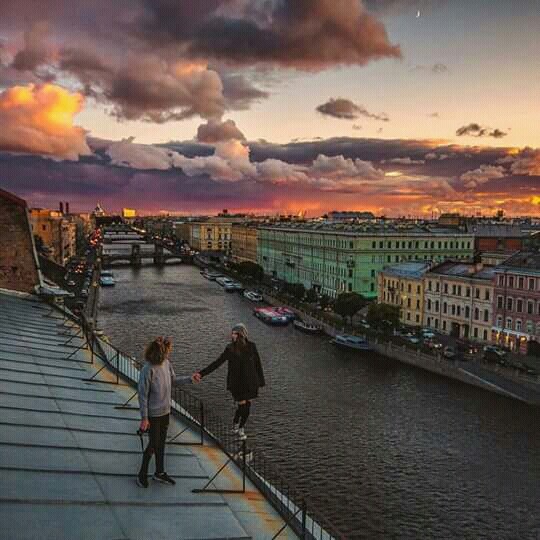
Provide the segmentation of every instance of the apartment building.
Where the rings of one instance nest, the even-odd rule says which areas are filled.
[[[434,267],[424,275],[424,305],[423,322],[424,326],[435,329],[458,338],[470,339],[487,342],[491,341],[492,327],[494,286],[495,267],[484,266],[480,263],[476,263],[456,261],[446,261]]]
[[[66,265],[70,258],[76,255],[77,241],[77,225],[58,211],[38,208],[30,209],[30,220],[33,234],[39,237],[47,250],[50,258],[60,265]]]
[[[540,252],[520,252],[508,259],[495,270],[495,294],[493,325],[493,341],[517,351],[525,353],[538,348],[540,340]]]
[[[248,222],[244,223],[233,223],[231,230],[231,256],[234,262],[238,263],[247,261],[257,263],[257,255],[258,227],[259,223],[255,222]]]
[[[301,283],[308,289],[313,288],[334,298],[342,292],[356,292],[368,298],[377,298],[377,274],[387,266],[406,261],[442,261],[448,258],[466,260],[472,257],[474,248],[474,236],[463,232],[413,224],[377,223],[368,222],[356,224],[312,221],[300,223],[284,223],[259,226],[257,257],[266,274],[290,283]]]
[[[424,298],[424,282],[423,278],[425,274],[432,266],[431,262],[407,262],[397,265],[388,267],[379,272],[378,277],[378,291],[377,302],[391,304],[400,308],[400,323],[412,326],[421,326],[423,322]]]

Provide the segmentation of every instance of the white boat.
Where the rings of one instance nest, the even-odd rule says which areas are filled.
[[[232,292],[241,291],[243,288],[241,283],[234,281],[230,281],[225,283],[224,288],[226,292]]]
[[[101,276],[100,279],[100,284],[103,288],[104,287],[114,286],[115,284],[114,278],[110,276]]]
[[[262,302],[263,298],[261,294],[257,293],[254,291],[244,291],[243,296],[249,300],[253,302]]]
[[[360,351],[371,351],[372,347],[371,346],[366,339],[360,337],[349,335],[336,335],[331,341],[331,343],[339,347]]]
[[[216,277],[215,281],[220,285],[223,286],[233,283],[233,280],[225,276],[219,276],[221,277]]]
[[[258,318],[264,322],[271,325],[282,326],[289,325],[290,319],[276,311],[272,308],[254,308],[253,314]]]
[[[323,331],[322,327],[318,325],[306,323],[303,321],[298,319],[293,321],[294,328],[305,333],[312,334],[321,334]]]

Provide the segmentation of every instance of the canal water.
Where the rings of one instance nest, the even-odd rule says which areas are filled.
[[[253,407],[247,430],[251,444],[275,462],[280,471],[326,509],[326,516],[351,538],[479,538],[540,539],[540,450],[539,411],[523,404],[376,356],[368,357],[335,349],[326,338],[304,335],[290,327],[271,328],[252,316],[253,304],[237,294],[227,294],[219,285],[203,278],[195,266],[180,265],[167,267],[115,268],[116,287],[101,290],[99,323],[115,345],[140,359],[144,345],[156,335],[170,335],[174,342],[173,362],[178,374],[189,374],[216,359],[227,343],[233,323],[244,322],[261,355],[267,383]],[[225,389],[226,365],[192,389],[213,409],[232,416],[233,404]]]

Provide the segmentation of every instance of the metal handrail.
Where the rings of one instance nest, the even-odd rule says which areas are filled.
[[[323,511],[311,503],[308,508],[306,497],[277,471],[274,465],[258,450],[253,453],[253,459],[248,463],[239,458],[239,449],[238,438],[231,433],[230,422],[224,421],[222,417],[212,411],[197,397],[180,387],[173,387],[172,410],[201,431],[201,444],[204,436],[208,437],[225,453],[227,457],[240,465],[249,479],[274,507],[289,527],[302,539],[311,540],[335,540],[347,537],[324,517]],[[97,356],[114,370],[118,382],[120,377],[136,387],[143,363],[114,346],[96,334],[94,329],[82,316],[79,322],[85,335],[92,357]],[[278,538],[284,528],[277,531],[274,538]]]

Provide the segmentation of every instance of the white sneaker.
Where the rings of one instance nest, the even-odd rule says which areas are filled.
[[[236,435],[238,434],[239,430],[239,425],[237,424],[233,424],[232,433]]]
[[[247,439],[247,435],[245,433],[244,428],[239,428],[238,431],[238,436],[239,440],[245,440]]]

